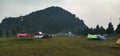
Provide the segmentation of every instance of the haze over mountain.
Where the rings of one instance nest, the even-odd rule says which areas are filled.
[[[52,6],[53,7],[49,7],[45,9],[36,11],[24,16],[23,17],[23,21],[21,21],[20,17],[11,17],[3,19],[2,24],[1,22],[0,27],[4,30],[9,30],[7,31],[15,30],[19,30],[20,33],[20,31],[25,32],[32,32],[41,31],[45,33],[53,33],[66,32],[71,31],[75,33],[79,30],[83,30],[87,28],[88,27],[84,24],[83,20],[81,20],[73,14],[69,12],[68,11],[63,9],[63,8]],[[21,29],[23,30],[20,30]]]

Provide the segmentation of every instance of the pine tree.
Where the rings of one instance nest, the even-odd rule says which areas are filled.
[[[111,34],[114,32],[114,28],[111,22],[108,24],[108,28],[106,29],[106,33],[110,35]]]
[[[95,34],[100,34],[100,29],[99,25],[97,25],[95,30]]]
[[[105,34],[106,33],[104,28],[101,26],[100,29],[100,34]]]
[[[116,31],[119,35],[120,33],[120,23],[119,25],[117,25]]]

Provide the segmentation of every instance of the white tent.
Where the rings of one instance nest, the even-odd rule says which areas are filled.
[[[73,32],[69,32],[68,31],[67,36],[75,36],[71,33]]]

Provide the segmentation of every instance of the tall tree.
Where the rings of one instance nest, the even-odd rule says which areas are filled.
[[[120,23],[118,26],[117,24],[116,32],[120,34]]]
[[[97,25],[95,30],[95,34],[100,34],[100,29],[99,25]]]
[[[108,24],[108,28],[106,29],[106,33],[110,35],[111,34],[114,32],[114,28],[111,22]]]
[[[105,34],[107,32],[105,30],[101,25],[100,30],[100,34]]]

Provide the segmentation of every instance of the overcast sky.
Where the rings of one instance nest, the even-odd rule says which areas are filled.
[[[0,0],[0,20],[1,22],[3,18],[8,17],[16,17],[21,15],[25,15],[30,13],[34,11],[44,9],[51,6],[57,6],[61,7],[66,10],[70,11],[73,14],[77,14],[75,15],[81,19],[83,19],[86,25],[90,27],[95,27],[98,23],[100,26],[104,26],[102,27],[107,28],[108,26],[108,24],[111,20],[113,24],[115,28],[117,28],[115,27],[119,24],[120,20],[119,22],[120,14],[120,0]]]

